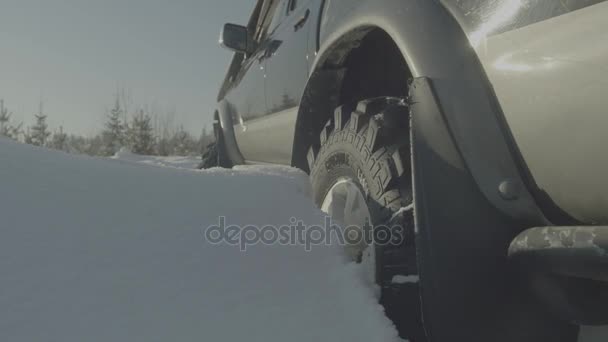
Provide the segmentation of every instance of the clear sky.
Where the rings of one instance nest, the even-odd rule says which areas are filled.
[[[175,122],[183,124],[193,132],[199,132],[204,124],[209,123],[219,88],[232,54],[217,45],[220,29],[224,22],[246,23],[255,1],[251,0],[0,0],[0,96],[18,120],[29,126],[42,98],[51,129],[61,125],[69,132],[91,134],[101,129],[106,110],[112,106],[114,95],[119,87],[129,90],[133,104],[153,106],[161,110],[176,110]]]

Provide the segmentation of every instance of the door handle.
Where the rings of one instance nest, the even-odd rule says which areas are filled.
[[[307,21],[310,15],[310,9],[307,9],[304,15],[298,20],[294,26],[295,31],[297,31],[303,27]]]
[[[273,57],[276,52],[282,44],[282,41],[278,40],[273,40],[269,42],[268,42],[261,55],[258,59],[259,63],[266,59]]]

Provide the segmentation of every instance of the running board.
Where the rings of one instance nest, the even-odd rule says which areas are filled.
[[[537,297],[555,314],[567,321],[583,325],[603,325],[608,324],[608,226],[585,226],[583,227],[541,227],[528,229],[516,237],[511,244],[509,250],[509,257],[512,263],[523,271],[530,287]]]

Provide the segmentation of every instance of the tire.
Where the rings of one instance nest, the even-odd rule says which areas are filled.
[[[234,165],[228,157],[224,145],[223,135],[221,129],[218,124],[214,124],[214,129],[216,140],[205,147],[202,157],[202,161],[199,165],[199,169],[206,169],[215,167],[228,168],[232,168]]]
[[[414,240],[413,197],[410,162],[409,111],[405,99],[383,97],[362,101],[355,105],[345,105],[336,109],[333,119],[326,124],[321,133],[319,143],[310,148],[308,155],[314,201],[321,207],[327,204],[328,196],[338,184],[346,179],[354,184],[361,190],[366,203],[374,234],[378,232],[379,227],[402,227],[401,234],[403,238],[398,244],[386,244],[372,243],[368,248],[373,250],[375,269],[374,279],[380,290],[380,302],[397,327],[401,337],[414,342],[426,341],[422,324],[416,260],[416,249]]]

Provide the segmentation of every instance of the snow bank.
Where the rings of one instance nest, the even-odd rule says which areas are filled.
[[[122,148],[111,158],[117,160],[127,161],[159,166],[173,167],[177,168],[196,169],[201,161],[201,157],[191,156],[170,156],[166,157],[158,156],[145,156],[134,154],[126,148]]]
[[[358,266],[345,263],[334,247],[317,247],[309,254],[301,247],[254,245],[245,254],[232,247],[211,245],[204,240],[203,230],[223,215],[233,224],[287,224],[292,216],[302,219],[308,224],[322,224],[324,216],[310,203],[307,177],[294,169],[269,167],[200,171],[143,165],[123,160],[99,159],[63,154],[0,139],[0,341],[248,341],[350,341],[398,341],[397,333],[377,302]]]

